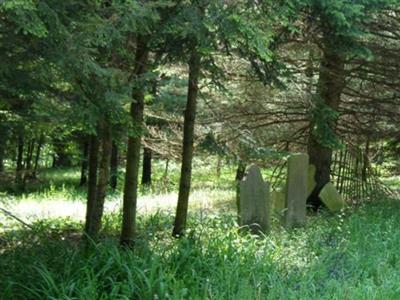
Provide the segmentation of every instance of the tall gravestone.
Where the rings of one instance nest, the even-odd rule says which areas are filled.
[[[263,232],[268,232],[270,227],[270,222],[269,218],[270,212],[269,183],[264,181],[261,174],[260,168],[254,165],[249,168],[247,175],[244,180],[240,182],[240,200],[239,223],[242,226],[248,226],[252,232],[256,233]]]
[[[287,190],[286,193],[286,201],[285,224],[286,228],[291,228],[304,225],[306,220],[306,204],[308,193],[308,181],[309,159],[308,154],[296,154],[289,157],[288,162],[287,184],[286,185]]]

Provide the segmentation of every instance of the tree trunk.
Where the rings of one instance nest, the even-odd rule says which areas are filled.
[[[102,218],[104,210],[104,204],[107,191],[109,185],[110,171],[110,164],[112,148],[111,126],[105,121],[102,127],[101,156],[99,166],[98,175],[98,179],[96,191],[96,196],[95,201],[93,207],[93,211],[91,221],[91,225],[89,228],[89,236],[94,240],[96,240],[100,231],[101,227]]]
[[[72,166],[72,162],[71,158],[69,154],[66,150],[66,142],[63,140],[56,140],[54,143],[54,150],[56,154],[55,157],[54,163],[54,167],[62,167],[60,168],[66,167],[70,167]]]
[[[236,172],[235,180],[236,182],[236,203],[238,214],[239,217],[241,211],[240,202],[240,183],[243,179],[245,175],[246,169],[246,164],[241,160],[239,160],[239,163]],[[238,222],[239,224],[239,219]]]
[[[79,186],[84,186],[87,182],[88,161],[89,149],[89,142],[87,137],[85,137],[85,142],[84,140],[83,145],[81,163],[81,173]]]
[[[164,181],[167,181],[168,180],[169,164],[169,160],[167,157],[163,176]]]
[[[16,181],[17,183],[21,183],[22,181],[22,175],[24,167],[23,164],[24,144],[24,137],[22,132],[19,132],[18,137],[17,159],[16,164]]]
[[[91,237],[92,229],[92,223],[94,207],[96,201],[97,187],[97,176],[98,162],[99,142],[99,138],[95,135],[91,135],[89,143],[88,172],[88,184],[87,203],[86,214],[85,227],[85,231],[86,237]]]
[[[110,166],[110,174],[111,172],[110,179],[110,186],[112,190],[116,190],[118,181],[118,163],[119,159],[118,154],[118,147],[116,143],[114,141],[112,144],[112,150]]]
[[[243,179],[245,175],[246,169],[246,165],[241,159],[238,164],[238,166],[236,172],[235,180],[238,181],[244,180]]]
[[[8,131],[9,133],[8,127],[2,124],[0,124],[0,135],[2,139],[2,140],[0,144],[0,173],[3,172],[4,172],[4,167],[5,151],[8,139]]]
[[[1,144],[0,147],[0,173],[4,172],[4,160],[5,148],[3,144]]]
[[[36,178],[39,164],[40,159],[41,149],[43,145],[44,141],[44,135],[42,134],[39,139],[37,146],[35,158],[34,167],[32,175],[33,178]]]
[[[217,162],[216,173],[217,179],[220,179],[221,175],[222,162],[222,158],[219,154],[217,157]]]
[[[126,168],[124,188],[123,205],[123,212],[122,227],[120,241],[121,245],[128,246],[133,246],[133,243],[136,236],[136,212],[137,198],[138,178],[140,158],[140,153],[143,122],[145,89],[144,86],[139,86],[133,89],[133,100],[131,104],[131,118],[135,131],[133,135],[131,134],[128,139]],[[139,37],[136,52],[136,60],[134,74],[137,78],[141,78],[146,72],[149,53],[146,43],[143,39]]]
[[[337,119],[324,116],[318,116],[323,118],[325,124],[318,123],[315,119],[311,120],[310,129],[311,130],[308,143],[308,153],[310,157],[310,163],[316,167],[316,172],[315,176],[316,186],[306,202],[317,210],[322,204],[318,196],[321,190],[330,180],[330,172],[332,161],[332,148],[328,146],[321,141],[321,137],[315,134],[314,130],[316,126],[324,126],[329,128],[334,134],[336,127]],[[345,84],[344,79],[345,75],[344,66],[344,59],[332,49],[328,48],[324,52],[320,67],[318,87],[317,91],[318,97],[317,101],[322,101],[322,105],[326,106],[336,112],[339,108],[340,98]]]
[[[143,156],[143,161],[142,180],[142,185],[147,185],[147,186],[151,185],[152,167],[152,151],[150,148],[144,147]]]
[[[179,190],[178,201],[173,232],[173,236],[178,236],[183,235],[186,224],[187,217],[189,196],[191,183],[192,163],[194,143],[194,132],[196,111],[196,107],[198,91],[198,84],[201,66],[200,65],[201,58],[199,54],[196,50],[193,50],[189,62],[189,76],[187,101],[184,118],[184,124],[182,162]]]
[[[52,154],[52,168],[56,168],[56,154]]]
[[[5,145],[2,143],[0,143],[0,173],[3,172],[4,172],[4,159],[5,149]]]
[[[35,139],[32,139],[28,145],[26,156],[26,163],[25,161],[26,170],[29,171],[32,169],[32,161],[34,149],[35,143]]]

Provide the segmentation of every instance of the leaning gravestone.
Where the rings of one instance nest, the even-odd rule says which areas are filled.
[[[319,197],[321,200],[327,207],[331,212],[335,212],[339,211],[344,208],[346,204],[342,197],[337,190],[334,185],[330,182],[324,186],[319,195]]]
[[[306,202],[308,194],[308,181],[309,159],[308,154],[296,154],[289,157],[288,162],[287,184],[286,185],[287,190],[286,193],[286,203],[285,224],[287,228],[297,227],[305,224],[306,218]]]
[[[268,232],[270,227],[269,214],[269,208],[270,204],[269,197],[269,183],[264,181],[261,174],[260,168],[254,165],[248,169],[248,174],[244,180],[240,182],[240,200],[239,223],[242,226],[248,226],[252,232],[256,233],[263,232]]]

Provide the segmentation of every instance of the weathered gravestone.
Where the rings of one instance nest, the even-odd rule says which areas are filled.
[[[306,220],[306,202],[308,194],[308,181],[309,159],[308,154],[295,154],[288,158],[288,168],[286,190],[286,203],[285,224],[287,228],[290,228],[304,225]]]
[[[346,204],[342,197],[337,190],[334,185],[330,182],[324,186],[319,195],[319,196],[321,200],[331,212],[335,212],[339,211],[344,208]]]
[[[261,174],[260,168],[254,165],[249,168],[246,178],[240,182],[240,200],[239,223],[242,226],[249,226],[250,230],[255,233],[264,232],[269,232],[270,224],[269,216],[270,214],[269,183],[264,181]]]
[[[286,200],[285,191],[279,190],[275,191],[272,191],[270,195],[271,203],[271,209],[276,213],[281,214],[285,209],[285,204]]]

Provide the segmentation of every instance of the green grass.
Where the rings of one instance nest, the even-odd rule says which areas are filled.
[[[2,236],[2,253],[0,257],[0,287],[2,299],[400,299],[400,219],[396,214],[400,209],[400,202],[387,200],[363,206],[354,211],[334,216],[324,214],[311,218],[305,228],[288,232],[276,225],[271,235],[262,238],[238,233],[234,215],[229,213],[204,215],[198,212],[191,215],[187,237],[178,240],[170,237],[172,214],[158,213],[139,219],[141,236],[134,251],[123,250],[117,247],[116,235],[120,219],[118,215],[107,215],[104,240],[90,253],[79,247],[79,233],[83,224],[69,220],[42,220],[35,223],[35,230],[31,231],[15,228]]]
[[[287,232],[275,219],[272,232],[265,237],[252,236],[239,231],[236,222],[233,183],[234,167],[224,168],[220,179],[215,179],[215,169],[199,161],[194,176],[194,191],[192,196],[187,236],[180,239],[171,238],[173,211],[176,199],[176,186],[179,170],[178,166],[172,166],[168,182],[162,182],[163,163],[156,162],[154,187],[141,190],[139,203],[157,202],[157,206],[138,215],[138,227],[140,235],[134,250],[125,250],[118,247],[118,237],[121,219],[118,211],[105,214],[101,242],[90,251],[81,247],[82,219],[73,217],[52,218],[40,217],[26,219],[23,210],[32,210],[38,206],[51,207],[55,210],[58,202],[61,210],[76,204],[79,211],[84,209],[85,189],[76,188],[80,173],[75,170],[43,171],[38,183],[32,183],[31,189],[21,194],[5,194],[8,198],[2,204],[16,205],[12,211],[33,224],[33,230],[25,228],[10,218],[0,216],[0,299],[400,299],[400,220],[398,216],[400,202],[388,199],[366,204],[337,215],[322,213],[308,218],[307,227]],[[118,191],[106,201],[119,203],[122,192]]]

